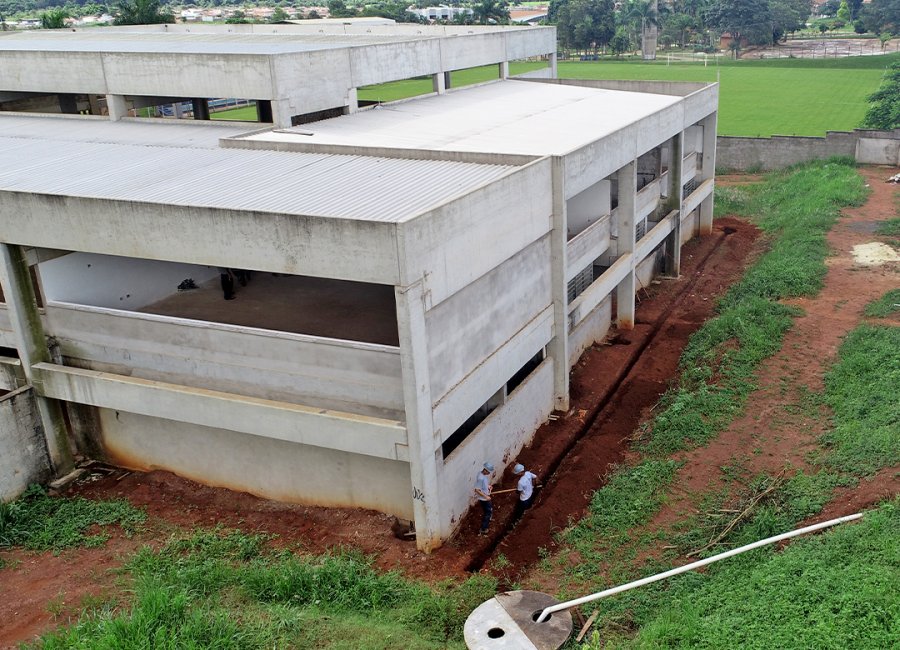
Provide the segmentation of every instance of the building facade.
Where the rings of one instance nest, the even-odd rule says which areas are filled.
[[[717,85],[652,82],[593,82],[556,79],[553,28],[461,28],[396,25],[310,33],[306,27],[268,26],[273,33],[141,29],[0,40],[0,202],[0,364],[4,389],[31,390],[55,474],[70,468],[74,451],[138,469],[164,468],[200,481],[288,501],[371,508],[415,521],[419,548],[431,550],[452,534],[471,503],[472,481],[484,460],[504,468],[554,410],[568,410],[569,372],[583,350],[615,327],[633,327],[635,291],[656,275],[678,276],[682,242],[712,230]],[[432,77],[433,94],[366,108],[355,99],[359,86],[421,76]],[[257,99],[262,125],[207,121],[202,103],[224,96]],[[25,81],[38,60],[65,63],[71,56],[104,72],[101,84],[37,73],[40,83]],[[129,108],[187,98],[195,102],[194,121],[126,117]],[[478,65],[497,65],[497,80],[465,88],[449,88],[449,72]],[[253,276],[226,302],[218,285],[224,269],[250,270]],[[509,78],[509,62],[540,57],[547,65],[523,78]],[[58,115],[93,102],[110,107],[95,114]],[[9,112],[12,107],[56,112]]]

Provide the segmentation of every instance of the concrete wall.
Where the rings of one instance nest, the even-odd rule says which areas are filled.
[[[106,409],[99,409],[103,445],[111,461],[122,466],[141,470],[164,469],[203,483],[252,493],[262,497],[289,502],[330,506],[372,508],[408,519],[412,517],[409,467],[408,463],[289,442]]]
[[[32,483],[42,483],[50,478],[51,470],[42,428],[31,388],[24,387],[0,397],[0,501],[8,501],[17,497]]]
[[[538,427],[547,419],[553,408],[553,373],[552,360],[547,359],[508,397],[506,404],[492,412],[476,430],[439,465],[438,477],[441,484],[449,487],[440,493],[441,535],[445,537],[452,533],[471,504],[475,479],[484,461],[491,461],[496,467],[496,477],[501,477],[505,467],[515,459],[521,449],[529,443]]]
[[[218,268],[207,266],[159,262],[150,260],[75,252],[40,264],[39,268],[42,288],[45,300],[66,302],[117,309],[138,309],[177,292],[178,285],[187,278],[192,278],[198,285],[218,276]]]
[[[426,320],[432,400],[438,400],[550,305],[552,299],[549,263],[550,253],[550,239],[548,235],[426,313]],[[506,375],[497,377],[494,392],[521,366],[506,368]],[[459,424],[472,414],[459,413]],[[539,351],[539,347],[527,353],[525,361]],[[490,397],[489,392],[474,406],[478,406]]]
[[[863,164],[900,165],[900,129],[892,131],[855,130],[851,132],[829,131],[824,137],[790,136],[775,136],[764,138],[721,136],[717,137],[717,167],[742,172],[753,169],[766,170],[776,169],[807,161],[835,156],[848,156]]]
[[[599,181],[570,199],[566,203],[567,235],[569,239],[577,235],[594,222],[610,212],[610,194],[611,184],[609,180],[605,179]]]
[[[608,296],[596,307],[578,324],[569,332],[569,367],[573,367],[585,350],[595,343],[600,341],[605,337],[609,330],[612,314],[611,310],[612,300],[611,296]]]
[[[51,304],[47,307],[44,322],[45,332],[55,339],[68,365],[124,375],[249,396],[394,419],[402,419],[403,405],[399,350],[390,346],[337,340],[230,325],[72,305]]]
[[[0,347],[7,347],[11,348],[16,347],[16,344],[14,335],[10,321],[8,310],[5,304],[0,303]]]

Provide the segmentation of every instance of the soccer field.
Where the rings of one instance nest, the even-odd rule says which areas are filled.
[[[898,54],[834,59],[784,59],[764,61],[737,61],[729,60],[671,64],[661,61],[650,63],[638,61],[559,62],[558,71],[561,78],[671,80],[721,82],[718,134],[749,136],[791,135],[823,135],[828,130],[850,130],[858,126],[867,110],[866,97],[878,87],[886,66],[900,59]],[[386,102],[432,92],[431,80],[420,78],[389,83],[359,89],[359,100]],[[497,65],[452,72],[452,86],[457,87],[497,79]],[[256,119],[255,110],[244,108],[212,114],[213,119]],[[539,62],[512,62],[511,73],[516,74],[546,66]]]

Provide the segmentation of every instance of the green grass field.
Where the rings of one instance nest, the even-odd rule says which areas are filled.
[[[720,82],[719,134],[725,135],[759,136],[782,135],[823,135],[828,130],[851,130],[860,123],[866,111],[866,97],[878,87],[885,67],[900,57],[897,53],[888,55],[825,60],[787,59],[764,61],[739,61],[727,60],[668,65],[664,62],[619,61],[607,60],[596,62],[563,61],[558,64],[561,78],[667,80]],[[427,79],[412,79],[360,89],[359,99],[386,102],[431,92],[431,81]],[[499,75],[495,65],[452,72],[452,86],[458,87],[495,79]],[[516,74],[542,67],[543,63],[513,62],[510,74]]]
[[[209,117],[213,120],[253,121],[257,121],[257,111],[255,106],[249,106],[225,110],[211,113]]]

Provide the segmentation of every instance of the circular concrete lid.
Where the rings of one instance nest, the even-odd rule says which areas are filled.
[[[501,593],[483,603],[470,614],[464,625],[464,638],[469,650],[558,650],[571,635],[573,624],[571,613],[567,611],[554,613],[548,621],[535,623],[537,616],[544,608],[559,603],[552,596],[534,591],[521,590]]]

